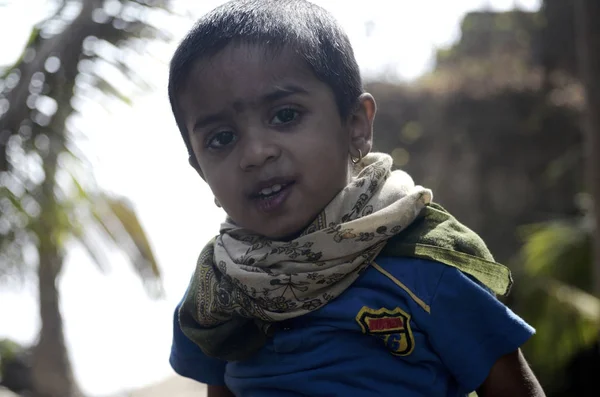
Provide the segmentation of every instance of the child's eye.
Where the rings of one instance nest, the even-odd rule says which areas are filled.
[[[221,149],[235,141],[236,137],[232,131],[222,131],[213,135],[207,142],[206,146],[211,149]]]
[[[290,108],[285,108],[276,112],[274,117],[271,119],[270,123],[275,125],[286,124],[294,121],[298,118],[299,114],[297,110]]]

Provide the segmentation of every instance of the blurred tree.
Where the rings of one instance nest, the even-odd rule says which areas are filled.
[[[132,54],[143,52],[144,46],[150,39],[168,39],[159,29],[149,24],[149,17],[158,12],[168,13],[168,0],[79,0],[51,2],[52,14],[35,26],[21,56],[13,66],[5,67],[0,76],[0,276],[19,275],[24,278],[37,271],[41,328],[38,340],[32,351],[32,395],[39,397],[70,397],[80,395],[71,367],[65,344],[57,283],[62,270],[69,244],[77,243],[84,247],[102,271],[108,268],[108,259],[104,252],[120,249],[128,258],[150,294],[155,297],[162,294],[159,268],[145,233],[131,205],[123,198],[109,195],[95,185],[90,168],[76,146],[78,104],[85,97],[102,100],[98,95],[128,101],[121,82],[144,84],[127,60]]]

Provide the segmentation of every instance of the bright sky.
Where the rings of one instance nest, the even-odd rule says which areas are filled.
[[[157,49],[164,62],[148,61],[141,72],[152,80],[157,89],[137,98],[133,107],[113,106],[110,113],[92,104],[87,104],[81,124],[88,138],[84,145],[95,165],[96,176],[101,186],[132,199],[149,235],[163,271],[167,297],[160,301],[151,301],[145,295],[140,282],[135,277],[122,257],[114,253],[112,270],[106,278],[102,276],[82,251],[75,248],[70,252],[64,274],[60,281],[66,335],[76,375],[84,391],[93,396],[109,395],[156,382],[172,375],[168,360],[171,339],[172,311],[184,292],[194,267],[196,258],[204,243],[215,233],[224,214],[214,206],[210,190],[188,165],[185,149],[171,115],[166,93],[167,61],[177,43]],[[537,9],[541,0],[376,0],[350,2],[346,0],[313,0],[332,12],[348,32],[361,68],[367,77],[392,72],[405,79],[415,78],[429,68],[434,47],[445,46],[457,39],[459,20],[465,12],[484,7],[503,10],[516,6],[527,9]],[[0,286],[0,338],[7,337],[30,344],[35,338],[38,327],[35,285],[31,284],[11,289],[5,285]],[[0,64],[11,63],[20,52],[32,25],[43,16],[45,0],[18,0],[0,8]],[[197,17],[224,1],[208,0],[194,2],[179,0],[180,5],[193,3],[191,15]],[[172,25],[173,35],[179,40],[192,23],[192,19]],[[367,38],[365,24],[371,20],[376,25],[372,33]]]

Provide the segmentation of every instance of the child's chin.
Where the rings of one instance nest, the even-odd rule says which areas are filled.
[[[280,241],[285,242],[293,240],[299,237],[304,231],[306,227],[291,227],[288,228],[270,231],[263,231],[262,233],[258,233],[271,240],[276,241]]]

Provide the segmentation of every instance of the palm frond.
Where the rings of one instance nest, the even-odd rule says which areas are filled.
[[[105,240],[110,241],[113,247],[118,249],[126,255],[136,273],[141,279],[148,293],[154,297],[161,297],[163,293],[160,269],[147,236],[135,211],[126,199],[100,194],[92,199],[93,205],[92,212],[93,218],[98,226],[104,233]]]
[[[600,328],[600,299],[582,290],[555,279],[550,279],[543,282],[543,287],[548,295],[561,304],[571,308],[571,309],[579,317],[594,324]]]

